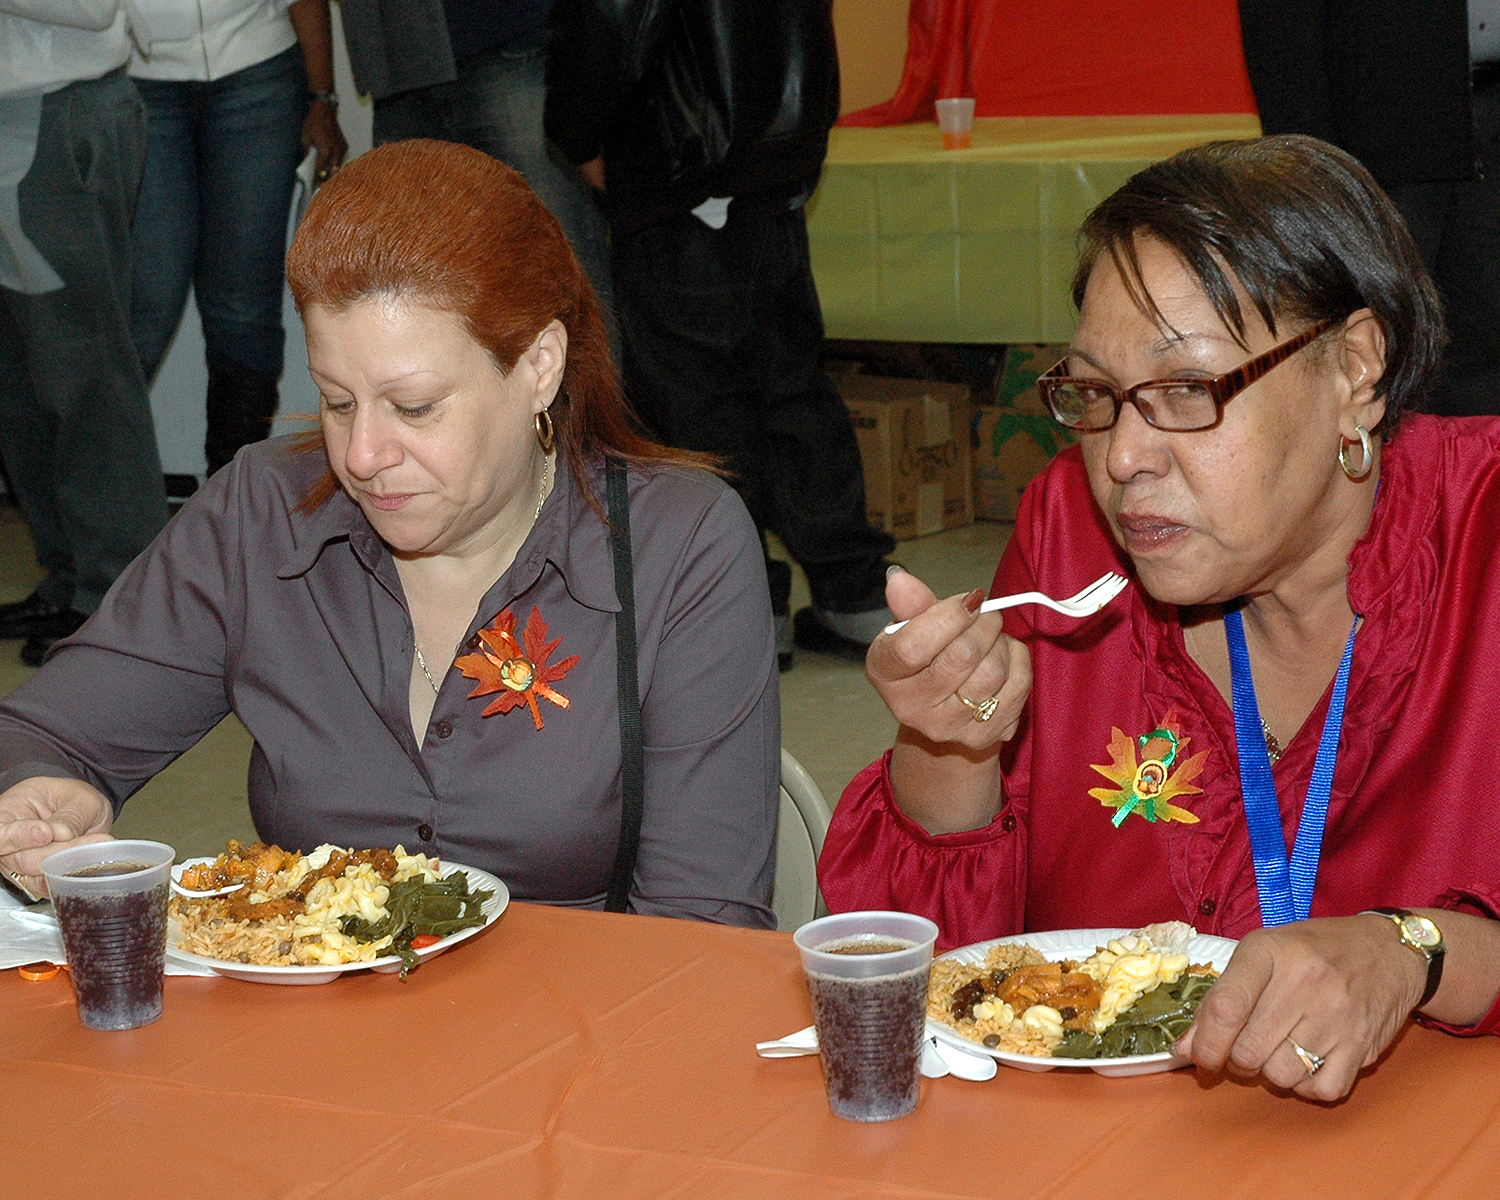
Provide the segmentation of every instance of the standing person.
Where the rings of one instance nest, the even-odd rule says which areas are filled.
[[[270,436],[283,366],[283,266],[288,215],[298,162],[308,148],[316,148],[319,179],[338,169],[348,149],[336,117],[328,0],[223,0],[212,6],[185,6],[173,0],[143,0],[143,13],[165,34],[144,55],[136,48],[129,70],[146,106],[149,133],[146,171],[133,232],[136,271],[132,312],[133,335],[145,379],[152,381],[180,323],[191,283],[202,322],[208,368],[206,458],[209,475],[226,465],[241,446]]]
[[[823,325],[810,265],[803,207],[818,178],[839,104],[837,56],[828,0],[670,0],[664,3],[557,0],[549,81],[547,131],[604,191],[612,229],[617,309],[624,334],[627,385],[632,402],[671,444],[722,456],[761,531],[773,530],[807,574],[814,605],[798,614],[796,643],[810,649],[864,649],[891,618],[884,599],[884,559],[895,543],[865,520],[862,467],[850,418],[819,362]],[[768,564],[783,667],[791,661],[790,567],[776,560]]]
[[[1416,5],[1397,0],[1241,0],[1240,11],[1246,61],[1265,134],[1307,132],[1353,153],[1395,201],[1441,294],[1451,339],[1432,409],[1445,415],[1500,414],[1500,0],[1438,0]]]
[[[31,596],[0,606],[0,638],[25,638],[21,661],[36,666],[54,641],[76,630],[97,607],[112,581],[161,529],[166,513],[163,479],[146,390],[130,335],[131,223],[145,157],[145,126],[141,102],[124,69],[129,56],[127,21],[120,0],[0,0],[0,413],[0,449],[46,576]]]
[[[374,144],[426,137],[457,142],[482,150],[519,171],[560,224],[604,306],[608,321],[612,306],[608,235],[598,203],[575,168],[548,148],[543,125],[550,0],[341,0],[341,14],[356,87],[374,98]]]

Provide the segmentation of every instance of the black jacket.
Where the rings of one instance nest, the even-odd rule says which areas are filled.
[[[1476,149],[1472,123],[1466,0],[1239,0],[1246,64],[1265,133],[1308,133],[1334,143],[1358,157],[1383,186],[1434,180],[1460,180],[1475,177]]]
[[[582,163],[604,154],[607,204],[615,230],[628,233],[688,211],[712,196],[794,197],[809,192],[816,181],[839,106],[838,69],[830,0],[556,0],[548,62],[547,133],[574,162]]]

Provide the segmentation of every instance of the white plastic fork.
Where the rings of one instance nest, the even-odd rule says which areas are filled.
[[[1114,572],[1108,572],[1073,596],[1063,600],[1056,600],[1038,592],[1026,592],[986,600],[977,611],[981,613],[995,612],[1023,604],[1039,604],[1067,616],[1081,618],[1098,612],[1124,590],[1128,583],[1126,578]],[[895,633],[906,625],[906,620],[887,625],[883,631],[887,635]]]

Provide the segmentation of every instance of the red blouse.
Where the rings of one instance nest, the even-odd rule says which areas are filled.
[[[1250,843],[1242,808],[1232,712],[1224,697],[1187,653],[1174,607],[1157,604],[1133,586],[1098,617],[1078,623],[1032,606],[1007,611],[1006,631],[1030,645],[1035,683],[1019,732],[1002,750],[1006,806],[988,827],[933,837],[899,811],[891,797],[886,757],[857,774],[838,803],[819,866],[822,890],[831,909],[894,908],[925,914],[940,925],[940,949],[1025,930],[1137,925],[1179,918],[1206,932],[1236,937],[1261,924]],[[1376,905],[1434,906],[1500,916],[1500,420],[1412,416],[1383,452],[1380,493],[1369,529],[1350,554],[1349,600],[1363,621],[1355,642],[1348,697],[1311,916],[1348,915]],[[1033,590],[1067,596],[1109,569],[1131,573],[1090,493],[1078,448],[1064,452],[1027,490],[990,594]],[[1130,815],[1114,827],[1115,808],[1089,792],[1118,793],[1122,785],[1097,769],[1112,769],[1128,789],[1142,735],[1170,724],[1181,738],[1171,777],[1192,787],[1169,801],[1197,822]],[[1288,845],[1295,836],[1328,704],[1327,693],[1273,768]],[[1472,1033],[1500,1027],[1498,1005]]]

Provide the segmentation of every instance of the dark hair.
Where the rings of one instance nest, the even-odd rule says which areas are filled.
[[[616,453],[639,464],[713,466],[710,457],[671,449],[643,437],[623,402],[601,310],[595,294],[557,222],[518,173],[483,152],[459,144],[420,139],[387,144],[366,153],[334,175],[310,202],[287,256],[287,278],[299,312],[311,303],[339,311],[371,297],[409,298],[458,316],[474,339],[486,348],[502,374],[508,374],[536,337],[553,319],[562,322],[568,337],[564,375],[551,409],[559,447],[590,505],[603,516],[585,467],[603,453]],[[312,507],[327,499],[337,487],[331,472],[305,501]],[[321,447],[321,434],[313,434],[308,448]]]
[[[1140,280],[1135,238],[1145,233],[1173,249],[1194,273],[1221,320],[1244,344],[1245,318],[1226,269],[1234,275],[1273,335],[1280,315],[1312,324],[1369,307],[1385,332],[1386,370],[1375,391],[1388,405],[1377,432],[1393,434],[1404,412],[1419,405],[1435,382],[1446,334],[1438,295],[1397,209],[1365,169],[1349,154],[1310,136],[1285,135],[1240,141],[1222,141],[1191,148],[1141,171],[1089,213],[1080,230],[1080,259],[1073,282],[1073,302],[1081,307],[1087,281],[1101,254],[1108,252],[1129,288],[1159,321],[1162,317]]]

